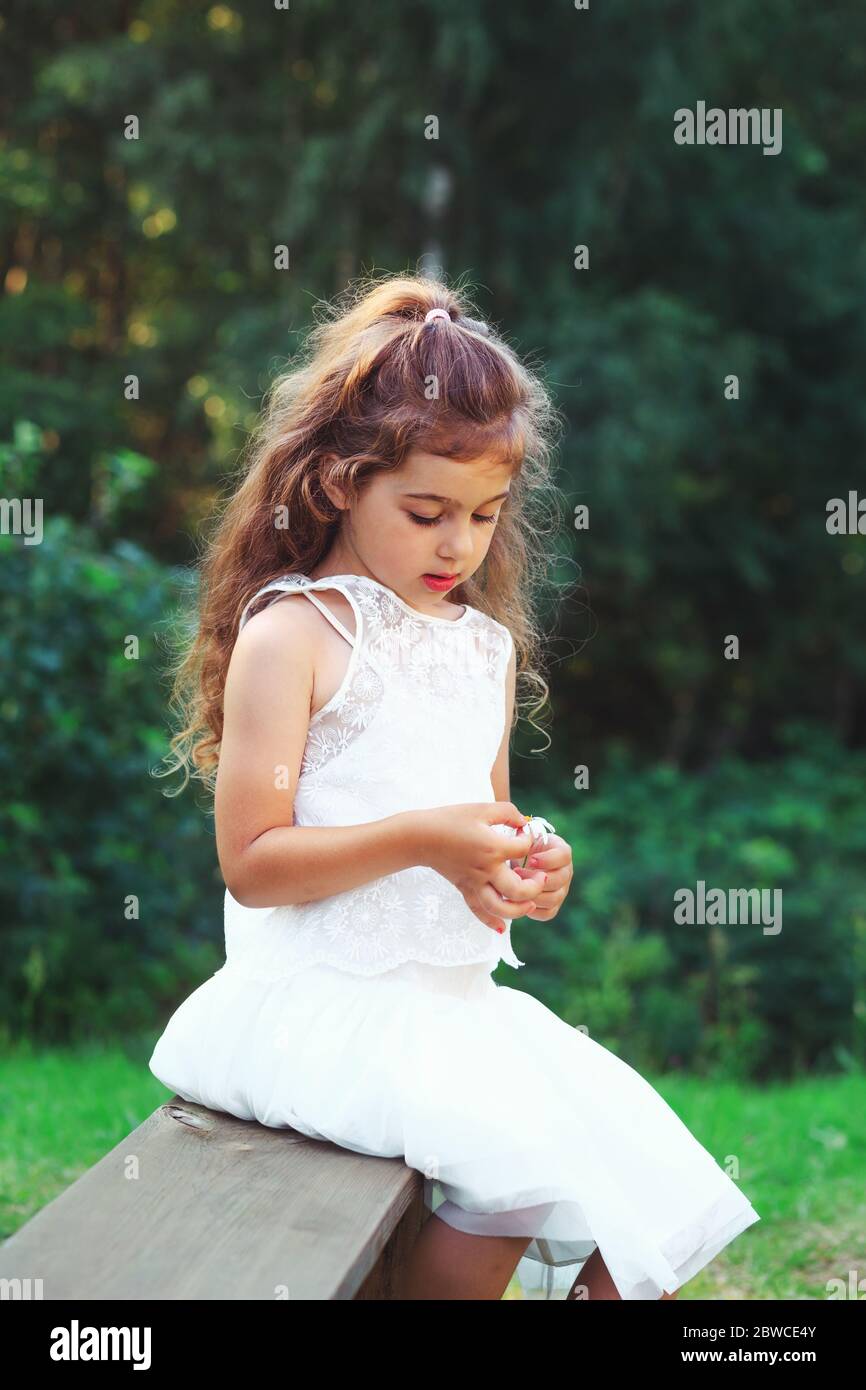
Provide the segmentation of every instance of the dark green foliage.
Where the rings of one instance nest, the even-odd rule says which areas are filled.
[[[642,1068],[683,1067],[734,1078],[778,1076],[866,1063],[866,910],[862,894],[866,827],[862,810],[866,755],[843,749],[830,734],[814,726],[790,723],[779,732],[784,754],[770,764],[748,763],[729,754],[705,772],[685,774],[669,763],[640,767],[626,750],[612,743],[608,761],[576,802],[558,807],[545,799],[543,812],[572,846],[575,874],[569,900],[553,923],[519,920],[512,929],[518,957],[525,961],[531,984],[560,1015]],[[764,933],[762,922],[685,925],[674,921],[676,891],[695,888],[700,879],[710,889],[781,889],[781,931]],[[514,983],[512,971],[499,967],[500,983]]]
[[[163,1016],[182,989],[191,989],[222,962],[221,883],[205,796],[190,789],[180,798],[166,798],[164,789],[180,783],[150,775],[167,751],[166,615],[179,600],[183,574],[165,569],[134,544],[118,540],[102,551],[95,548],[92,534],[61,516],[49,519],[41,545],[25,547],[16,539],[0,538],[4,581],[0,603],[0,667],[3,673],[0,750],[4,795],[0,821],[0,915],[4,924],[0,1009],[7,1035],[29,1033],[51,1042],[136,1030]]]

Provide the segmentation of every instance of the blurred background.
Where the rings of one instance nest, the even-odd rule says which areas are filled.
[[[223,962],[222,893],[210,805],[194,784],[173,800],[152,773],[169,749],[168,633],[194,599],[197,551],[272,377],[300,347],[315,306],[360,274],[414,270],[466,281],[479,308],[542,373],[565,419],[557,475],[566,519],[552,568],[575,592],[542,619],[550,635],[551,748],[532,727],[518,727],[512,755],[512,798],[552,822],[573,846],[576,879],[557,921],[514,925],[521,975],[500,966],[498,983],[529,990],[648,1076],[720,1163],[736,1149],[739,1179],[764,1220],[685,1289],[683,1297],[825,1297],[826,1281],[862,1259],[866,1197],[866,648],[863,641],[866,467],[866,100],[866,10],[788,0],[594,5],[385,0],[367,6],[108,0],[93,8],[7,0],[0,23],[0,462],[3,478],[0,864],[3,1146],[0,1237],[10,1233],[168,1097],[145,1063],[171,1011]],[[674,142],[674,111],[698,104],[782,112],[782,149]],[[676,922],[675,892],[710,888],[781,891],[783,927]],[[39,543],[26,543],[19,521],[35,498],[43,500]],[[846,530],[827,529],[832,498],[847,506]]]

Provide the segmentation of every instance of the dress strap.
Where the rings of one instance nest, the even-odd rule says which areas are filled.
[[[355,638],[345,627],[327,606],[315,595],[307,590],[301,589],[300,591],[321,611],[323,615],[346,640],[353,648],[355,644]]]
[[[317,607],[328,621],[354,649],[361,621],[356,601],[340,582],[335,582],[329,578],[323,578],[315,581],[300,573],[290,573],[271,581],[260,589],[249,599],[241,614],[238,631],[242,630],[253,613],[259,611],[260,601],[265,597],[268,602],[281,593],[301,593]],[[313,588],[336,589],[343,593],[353,607],[356,623],[356,634],[352,634],[320,599],[309,591]]]

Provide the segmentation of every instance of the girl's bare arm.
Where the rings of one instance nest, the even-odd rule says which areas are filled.
[[[378,877],[388,875],[421,863],[421,836],[417,818],[413,812],[404,812],[382,819],[356,825],[329,827],[272,827],[254,840],[245,852],[241,866],[243,877],[233,886],[227,883],[232,896],[244,906],[259,908],[313,901],[352,889]]]
[[[358,825],[327,827],[292,826],[294,797],[309,724],[320,614],[301,594],[278,599],[251,619],[238,636],[230,662],[224,697],[224,724],[215,794],[216,843],[220,867],[228,890],[236,900],[247,907],[267,907],[312,901],[357,887],[374,879],[424,862],[423,813],[406,812]]]

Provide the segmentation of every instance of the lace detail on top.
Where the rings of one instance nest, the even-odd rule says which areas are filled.
[[[367,576],[341,575],[316,579],[292,572],[266,585],[245,606],[239,627],[264,605],[287,593],[304,592],[353,648],[338,692],[311,719],[295,794],[295,825],[344,825],[368,822],[410,809],[495,800],[490,777],[505,727],[505,676],[513,642],[508,628],[467,605],[456,621],[418,613],[390,590]],[[361,974],[378,973],[410,960],[447,964],[505,960],[515,968],[523,964],[512,952],[509,920],[501,937],[477,918],[453,884],[428,866],[416,866],[314,902],[259,909],[244,907],[225,892],[226,962],[260,978],[272,979],[312,964],[327,963]],[[339,590],[351,605],[355,619],[354,638],[315,595],[315,591]]]

